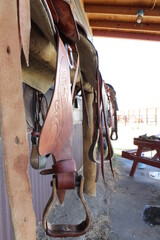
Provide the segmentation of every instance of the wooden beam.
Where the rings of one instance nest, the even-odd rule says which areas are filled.
[[[137,15],[128,15],[112,14],[99,14],[89,13],[91,14],[87,14],[90,21],[92,20],[103,21],[109,21],[126,22],[131,22],[136,23],[137,17]],[[158,17],[147,16],[143,16],[142,18],[142,22],[144,23],[151,24],[160,24],[160,16]]]
[[[20,240],[24,239],[27,240],[36,239],[36,220],[32,204],[32,197],[30,183],[28,174],[29,150],[27,139],[27,133],[22,88],[22,78],[20,56],[19,29],[17,14],[17,0],[1,0],[0,5],[0,50],[1,48],[0,61],[1,66],[0,75],[0,128],[2,136],[3,150],[3,157],[7,190],[9,201],[14,232],[14,236],[15,240]],[[24,8],[23,14],[26,13]]]
[[[152,24],[144,24],[146,23],[140,24],[128,22],[127,23],[121,22],[114,22],[100,21],[90,20],[90,26],[94,29],[98,28],[103,29],[107,29],[122,30],[132,32],[151,33],[156,34],[160,34],[160,25]]]
[[[105,5],[122,6],[133,6],[144,7],[148,7],[152,9],[153,8],[158,6],[159,8],[160,4],[160,0],[155,0],[157,1],[153,0],[84,0],[84,4],[88,4]]]
[[[103,29],[93,29],[93,36],[101,37],[120,38],[130,39],[141,40],[158,41],[160,41],[160,35],[152,34],[135,33],[131,32],[118,31]]]
[[[86,111],[86,107],[84,101],[83,102],[83,165],[84,183],[84,191],[88,194],[92,196],[95,196],[96,194],[96,181],[95,183],[96,175],[96,164],[89,159],[88,152],[90,147],[92,143],[93,129],[93,121],[94,123],[93,114],[93,105],[94,97],[93,88],[91,93],[85,92],[86,103],[88,112],[88,116],[87,117]],[[89,119],[89,124],[88,122]]]
[[[95,14],[93,15],[100,14],[109,14],[130,15],[136,15],[138,11],[140,8],[133,6],[131,7],[127,5],[123,6],[118,6],[106,5],[84,4],[84,7],[85,11],[90,18],[90,14]],[[144,14],[144,16],[155,16],[159,17],[160,15],[160,7],[156,7],[153,9],[146,7],[143,8]]]

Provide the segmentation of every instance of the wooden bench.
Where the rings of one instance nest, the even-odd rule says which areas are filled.
[[[143,163],[152,166],[160,168],[160,139],[155,137],[156,138],[150,137],[141,137],[137,138],[134,138],[134,145],[138,146],[138,148],[133,150],[122,151],[122,157],[133,161],[132,167],[130,172],[130,176],[133,176],[136,170],[138,163]],[[145,152],[149,152],[150,151],[156,151],[156,152],[153,157],[149,157],[143,156],[141,155]]]

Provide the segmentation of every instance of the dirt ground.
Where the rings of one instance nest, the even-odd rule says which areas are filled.
[[[91,216],[92,220],[90,228],[86,235],[76,238],[78,240],[135,240],[133,239],[142,240],[160,240],[160,226],[156,226],[152,227],[148,225],[143,221],[142,217],[144,209],[148,205],[156,206],[160,205],[160,182],[157,180],[149,178],[149,171],[157,171],[157,168],[146,166],[145,169],[137,169],[134,177],[128,177],[132,162],[128,160],[125,160],[119,157],[114,162],[115,177],[113,178],[109,168],[109,164],[106,165],[105,169],[107,181],[107,185],[105,187],[100,176],[97,186],[97,197],[91,197],[84,194]],[[57,203],[55,207],[51,212],[49,219],[50,223],[54,221],[54,216],[56,216],[56,222],[74,223],[79,222],[84,218],[84,213],[77,196],[71,191],[67,196],[63,205],[61,206]],[[37,240],[48,240],[53,238],[46,236],[42,228],[41,223],[37,227]],[[63,239],[76,239],[74,238],[60,238]]]
[[[111,174],[108,170],[109,164],[107,164],[106,172],[107,178],[107,187],[103,183],[100,175],[97,185],[97,197],[90,197],[84,193],[84,197],[87,203],[90,212],[91,218],[91,223],[88,233],[83,236],[76,238],[78,240],[85,240],[85,239],[89,240],[108,239],[110,228],[109,213],[109,209],[110,195],[111,197],[110,191],[113,191],[115,183],[115,178],[114,180]],[[80,222],[85,218],[85,214],[82,206],[75,192],[71,191],[72,192],[68,192],[66,198],[64,202],[61,207],[57,202],[56,206],[51,213],[48,220],[51,222],[59,223],[63,222],[64,223],[70,223],[74,224]],[[46,236],[42,228],[41,224],[40,222],[38,227],[37,225],[37,240],[48,240],[53,238]],[[75,239],[73,238],[60,238],[63,239]],[[55,220],[53,216],[56,216],[56,222]],[[58,239],[57,237],[53,239]]]

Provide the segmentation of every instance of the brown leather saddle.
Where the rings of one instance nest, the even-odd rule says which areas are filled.
[[[59,0],[60,1],[45,0],[40,3],[42,3],[50,23],[50,27],[56,40],[57,54],[56,76],[54,81],[53,94],[52,98],[49,102],[49,108],[47,105],[48,103],[44,95],[38,91],[34,91],[32,102],[33,100],[35,108],[34,116],[30,123],[33,127],[32,138],[33,147],[32,148],[31,161],[32,167],[37,169],[45,167],[48,155],[52,155],[53,161],[53,165],[51,169],[46,169],[40,172],[43,175],[49,174],[53,175],[53,179],[51,183],[52,189],[52,193],[50,198],[46,205],[43,215],[43,226],[46,232],[46,234],[52,237],[76,237],[85,234],[89,226],[90,220],[89,212],[83,196],[83,178],[77,174],[76,163],[73,158],[72,149],[72,130],[73,126],[72,107],[72,99],[75,86],[75,82],[72,83],[72,94],[71,92],[70,83],[71,85],[70,76],[70,71],[69,66],[72,62],[70,58],[71,56],[67,46],[71,45],[72,48],[76,49],[76,44],[79,38],[76,24],[74,20],[70,6],[67,1]],[[52,205],[55,201],[57,195],[60,203],[62,204],[65,196],[66,190],[77,188],[78,195],[84,207],[86,214],[86,219],[77,225],[65,224],[51,224],[46,219]],[[27,99],[28,94],[25,90],[26,97]],[[37,151],[37,143],[38,145],[38,154]],[[75,74],[75,81],[77,72]],[[49,37],[52,41],[51,36]],[[77,62],[79,61],[77,57]]]
[[[53,164],[51,169],[45,169],[41,171],[42,175],[52,174],[53,178],[51,183],[52,189],[52,194],[44,210],[43,217],[43,226],[48,236],[55,237],[76,237],[86,233],[89,227],[90,219],[89,212],[83,196],[83,177],[78,175],[76,166],[76,162],[73,158],[72,149],[72,131],[73,125],[72,108],[72,104],[75,94],[75,88],[80,63],[81,76],[84,82],[89,82],[91,85],[95,94],[94,115],[95,113],[94,126],[93,142],[90,148],[89,155],[91,160],[98,163],[94,156],[98,135],[100,136],[101,147],[103,144],[102,114],[104,118],[105,134],[108,146],[108,154],[106,159],[104,159],[103,146],[101,156],[101,165],[102,175],[104,179],[104,160],[109,160],[113,173],[112,164],[113,150],[111,145],[107,123],[107,117],[105,113],[107,108],[106,99],[106,95],[103,81],[98,66],[98,55],[92,43],[88,40],[85,32],[82,26],[75,21],[68,1],[60,0],[56,1],[52,0],[44,0],[40,1],[31,1],[31,9],[35,9],[32,17],[33,25],[37,24],[40,29],[48,40],[55,46],[57,54],[56,65],[56,70],[54,80],[48,81],[46,85],[52,87],[51,94],[49,97],[44,92],[39,91],[45,89],[41,86],[34,90],[26,87],[25,94],[24,94],[26,105],[29,106],[27,115],[33,111],[32,117],[28,118],[28,122],[31,128],[33,128],[32,135],[32,145],[31,164],[33,168],[38,169],[45,168],[48,156],[51,155],[53,160]],[[47,216],[57,195],[60,203],[63,203],[66,191],[76,188],[86,213],[86,219],[77,225],[65,224],[52,224],[47,221]],[[72,84],[72,92],[71,89],[70,68],[75,68],[75,75]],[[39,26],[39,19],[36,11],[40,7],[42,22]],[[86,64],[86,56],[89,56],[89,61],[91,65]],[[82,52],[80,62],[78,51]],[[35,88],[37,83],[33,83]],[[27,97],[31,94],[31,98]],[[72,52],[74,52],[74,59]]]

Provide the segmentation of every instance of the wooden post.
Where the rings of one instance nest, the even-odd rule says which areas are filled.
[[[2,0],[0,3],[0,50],[1,48],[0,60],[0,123],[3,147],[3,156],[7,189],[11,212],[11,214],[14,231],[15,240],[36,240],[36,220],[32,205],[32,198],[28,172],[28,166],[29,152],[28,147],[26,125],[24,109],[22,89],[22,78],[20,56],[20,50],[17,15],[17,0]]]
[[[148,126],[148,108],[146,108],[146,123]]]
[[[130,110],[128,110],[128,116],[127,114],[128,123],[130,123]]]
[[[96,164],[90,160],[88,156],[88,152],[92,142],[93,130],[93,109],[92,105],[93,105],[94,96],[93,92],[89,93],[90,92],[85,92],[85,95],[87,108],[89,120],[89,126],[88,124],[86,110],[83,102],[83,164],[84,182],[84,190],[88,195],[95,196],[96,194],[96,185],[95,181],[96,177]]]
[[[155,126],[157,126],[157,106],[155,109]]]

